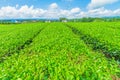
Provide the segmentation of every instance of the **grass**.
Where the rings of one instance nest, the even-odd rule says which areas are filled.
[[[101,51],[110,57],[114,57],[116,60],[120,61],[120,40],[119,36],[120,38],[119,32],[120,34],[120,30],[119,30],[117,22],[115,23],[116,22],[112,23],[105,23],[107,22],[100,23],[96,22],[98,23],[78,23],[72,24],[74,23],[68,23],[68,25],[75,29],[77,29],[79,33],[76,34],[81,35],[82,35],[82,39],[88,44],[90,44],[92,48],[96,50]]]
[[[42,23],[37,23],[33,25],[30,24],[26,24],[26,25],[20,24],[22,29],[26,32],[28,33],[29,30],[30,34],[26,34],[28,37],[23,36],[28,40],[28,38],[38,32],[41,28],[43,30],[33,38],[31,43],[18,52],[16,52],[10,56],[6,58],[7,59],[0,63],[0,79],[7,80],[33,80],[111,80],[114,78],[120,79],[118,77],[119,72],[120,74],[120,68],[118,67],[118,63],[113,59],[109,59],[105,57],[105,55],[97,51],[92,50],[90,46],[87,45],[84,41],[85,40],[80,39],[80,35],[75,34],[71,29],[65,25],[61,23],[44,23],[40,25]],[[26,28],[27,27],[31,27],[27,25],[30,25],[31,25],[32,29],[30,28],[28,30],[27,32]],[[36,31],[34,32],[30,32],[34,30]],[[11,37],[15,39],[17,38],[15,37]],[[4,31],[8,32],[6,29]],[[71,24],[74,25],[74,23]],[[79,25],[81,25],[80,22]],[[11,46],[13,46],[12,43]],[[3,35],[5,34],[4,32]]]

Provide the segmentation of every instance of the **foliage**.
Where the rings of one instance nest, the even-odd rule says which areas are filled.
[[[37,24],[31,23],[33,24],[16,24],[6,25],[2,25],[2,27],[0,27],[0,43],[1,41],[0,46],[0,58],[8,55],[11,53],[15,53],[15,52],[19,51],[20,47],[21,49],[22,47],[26,42],[27,41],[29,41],[33,36],[34,38],[34,36],[39,30],[43,28],[42,25],[42,23]]]
[[[117,77],[117,73],[119,73],[120,71],[120,70],[116,61],[112,59],[110,60],[109,60],[102,54],[95,51],[91,50],[91,48],[86,45],[83,40],[80,39],[78,35],[74,34],[70,28],[65,25],[61,23],[54,23],[44,24],[40,25],[40,23],[32,25],[32,24],[21,25],[20,29],[22,28],[24,32],[28,32],[33,34],[25,34],[20,36],[28,35],[26,36],[25,37],[25,38],[29,38],[27,36],[31,36],[30,37],[43,27],[45,28],[38,34],[32,40],[31,44],[28,45],[23,49],[18,52],[16,52],[7,58],[4,62],[0,63],[0,79],[7,80],[55,80],[110,80],[114,79],[111,77]],[[1,31],[7,31],[4,33],[4,32],[0,35],[8,36],[9,35],[4,35],[9,31],[5,29]],[[14,29],[18,28],[16,26],[11,31],[13,32],[10,32],[15,34]],[[14,38],[15,40],[17,35],[13,35],[16,37],[10,36],[8,37],[10,38]],[[28,29],[31,29],[27,31],[26,28],[26,27],[33,27]],[[35,28],[35,32],[31,31]],[[13,46],[13,44],[10,45]],[[24,39],[22,40],[25,41]],[[5,40],[0,40],[3,41]],[[5,45],[7,44],[2,44]]]
[[[105,22],[101,23],[95,22],[97,23],[73,23],[75,24],[71,23],[68,23],[68,24],[77,29],[82,33],[82,37],[84,41],[88,44],[90,44],[93,48],[93,49],[101,51],[110,57],[113,57],[117,59],[118,60],[120,60],[120,53],[119,55],[120,51],[120,40],[119,36],[120,37],[119,33],[120,33],[119,27],[119,23],[115,22],[111,23],[107,23]],[[79,33],[78,35],[80,35]]]

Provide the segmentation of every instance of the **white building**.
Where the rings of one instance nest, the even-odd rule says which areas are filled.
[[[65,23],[69,21],[65,20],[62,20],[62,22],[66,22]]]

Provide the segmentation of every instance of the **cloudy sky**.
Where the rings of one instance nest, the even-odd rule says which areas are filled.
[[[90,17],[99,17],[116,16],[120,16],[120,0],[0,0],[0,19],[18,18],[57,18],[62,17],[73,18]]]

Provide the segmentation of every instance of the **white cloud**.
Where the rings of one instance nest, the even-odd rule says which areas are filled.
[[[34,6],[30,6],[30,7],[26,5],[22,6],[18,8],[18,5],[14,6],[16,7],[8,6],[0,8],[0,18],[40,18],[38,17],[42,18],[40,17],[45,18],[51,18],[66,17],[75,17],[76,15],[74,14],[79,14],[80,12],[80,8],[72,8],[71,10],[67,10],[59,8],[59,6],[55,3],[53,3],[49,5],[48,9],[34,8]]]
[[[71,13],[79,13],[80,12],[80,8],[73,8],[72,10],[71,8]]]
[[[53,3],[49,5],[48,8],[49,9],[34,8],[34,6],[26,6],[28,5],[21,6],[17,5],[19,6],[16,5],[15,7],[9,6],[1,7],[0,10],[0,18],[57,18],[61,17],[74,18],[89,17],[97,17],[110,16],[114,16],[118,15],[116,16],[120,15],[120,9],[112,10],[105,9],[104,7],[99,8],[95,9],[90,9],[87,11],[83,11],[78,7],[73,8],[68,10],[64,9],[62,9],[55,3]]]
[[[18,9],[16,6],[14,7],[9,6],[3,7],[0,9],[0,18],[31,18],[36,17],[34,18],[39,17],[41,16],[47,11],[42,9],[38,9],[36,8],[35,10],[34,6],[27,7],[29,6],[25,5],[23,6],[22,6]]]
[[[16,4],[16,8],[20,7],[18,6],[20,5]]]
[[[104,6],[105,5],[114,3],[118,1],[119,0],[91,0],[90,4],[88,4],[87,8],[90,9],[92,9]]]
[[[56,3],[52,3],[49,7],[49,8],[54,9],[58,8],[58,5]]]
[[[95,17],[110,16],[114,15],[112,10],[108,10],[103,7],[101,8],[90,10],[87,12],[88,16]]]
[[[17,13],[18,13],[15,7],[8,6],[6,7],[2,7],[0,10],[0,17],[4,17],[3,18],[11,16],[12,17],[16,16],[17,18]]]

